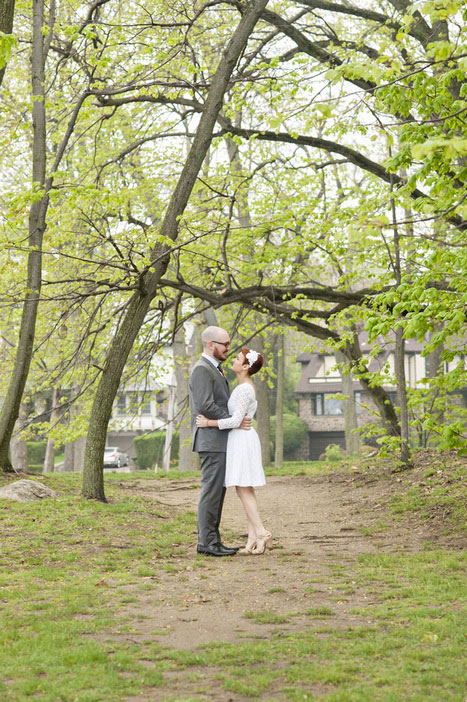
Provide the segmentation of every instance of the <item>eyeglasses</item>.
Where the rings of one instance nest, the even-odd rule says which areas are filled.
[[[222,345],[227,349],[228,348],[230,348],[230,342],[222,342],[214,340],[211,340],[212,343],[214,343]]]

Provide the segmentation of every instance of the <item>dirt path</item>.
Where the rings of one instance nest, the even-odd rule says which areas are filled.
[[[354,472],[322,476],[272,477],[265,488],[258,490],[258,499],[264,522],[273,535],[273,549],[262,556],[237,555],[231,558],[196,558],[196,540],[186,549],[176,549],[173,573],[156,571],[154,586],[141,593],[122,613],[131,616],[134,636],[159,642],[163,646],[190,650],[212,641],[238,642],[259,637],[267,638],[281,629],[285,632],[299,631],[310,627],[310,610],[317,611],[313,623],[317,626],[327,623],[326,609],[334,614],[333,627],[350,627],[365,621],[351,611],[371,603],[371,595],[352,578],[352,565],[360,554],[389,550],[420,550],[426,542],[434,543],[438,538],[425,523],[411,523],[410,528],[387,515],[386,503],[391,494],[400,490],[400,482],[393,475],[383,479]],[[134,489],[159,503],[196,511],[199,489],[193,487],[193,480],[162,485],[149,482],[136,485]],[[235,490],[227,491],[222,526],[225,543],[240,545],[246,541],[245,519]],[[189,684],[183,673],[172,673],[170,699],[189,699]],[[247,615],[251,612],[264,614],[271,623],[260,623]],[[220,700],[239,700],[244,698],[218,690]],[[346,588],[334,575],[336,568],[348,575]],[[144,695],[131,700],[146,700]]]

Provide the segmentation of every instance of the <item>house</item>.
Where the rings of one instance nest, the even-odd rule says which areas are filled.
[[[123,386],[119,391],[116,398],[111,419],[109,423],[106,445],[117,447],[131,458],[135,458],[133,439],[141,434],[165,429],[167,422],[167,387],[148,381],[144,385],[135,383]]]
[[[317,460],[329,444],[336,444],[345,449],[344,401],[335,397],[335,393],[342,393],[342,381],[337,367],[334,353],[324,348],[310,353],[303,353],[296,358],[301,365],[301,376],[295,389],[299,405],[298,414],[307,423],[309,430],[307,445],[302,446],[300,452],[295,458],[305,460]],[[422,357],[423,344],[413,340],[407,340],[405,344],[405,370],[407,387],[414,388],[421,379],[427,376],[427,357]],[[390,377],[394,377],[394,343],[390,341],[380,341],[380,352],[376,358],[370,358],[369,347],[362,333],[360,341],[363,356],[369,357],[369,371],[376,372],[386,369]],[[378,422],[379,415],[368,394],[357,380],[353,380],[353,398],[359,427],[370,422]],[[396,402],[396,385],[388,379],[388,384],[383,385],[392,402]],[[455,363],[446,364],[446,370],[450,370]]]

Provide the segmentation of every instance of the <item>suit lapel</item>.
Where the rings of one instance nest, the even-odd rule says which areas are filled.
[[[227,390],[230,394],[229,388],[229,384],[227,379],[226,376],[219,372],[219,370],[209,361],[203,356],[201,356],[199,361],[204,362],[204,363],[212,372],[215,376],[218,381],[220,380],[226,383]]]

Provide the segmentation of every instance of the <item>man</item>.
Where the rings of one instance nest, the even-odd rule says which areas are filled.
[[[201,491],[198,507],[198,553],[214,556],[233,556],[238,549],[224,546],[220,538],[219,527],[225,493],[224,480],[225,474],[226,450],[228,431],[222,431],[215,427],[203,428],[196,426],[196,416],[201,413],[210,419],[221,419],[229,416],[227,405],[230,394],[228,383],[224,375],[221,364],[226,360],[230,347],[230,338],[225,330],[216,326],[209,326],[202,332],[203,353],[191,372],[189,384],[190,394],[191,426],[193,440],[192,449],[199,453],[201,466]],[[251,428],[251,419],[244,419],[240,428],[247,429]]]

